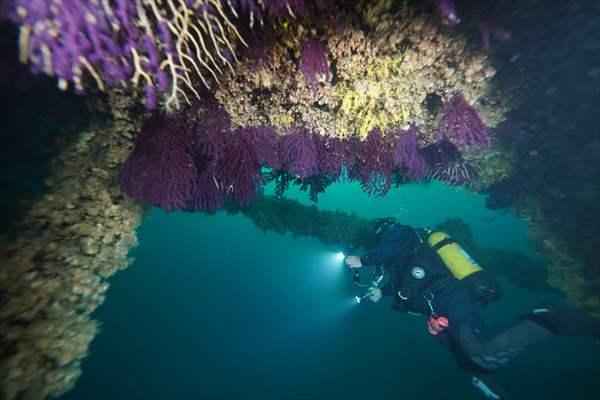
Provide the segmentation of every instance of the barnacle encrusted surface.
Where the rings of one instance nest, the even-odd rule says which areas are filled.
[[[100,324],[89,316],[103,302],[109,285],[107,279],[119,270],[127,267],[131,261],[127,253],[137,242],[136,229],[141,221],[141,208],[125,195],[116,184],[119,167],[130,151],[132,135],[139,127],[121,107],[122,103],[131,103],[127,98],[112,97],[114,120],[107,123],[96,121],[80,134],[79,141],[66,148],[56,161],[46,181],[48,192],[32,202],[28,212],[19,224],[16,241],[1,244],[0,254],[0,290],[5,300],[0,309],[0,353],[2,357],[0,399],[42,398],[60,395],[71,389],[81,373],[80,363],[87,354],[89,345],[97,333]]]
[[[412,123],[421,126],[426,134],[421,140],[422,145],[431,141],[440,109],[434,103],[446,101],[456,92],[462,92],[469,103],[475,104],[484,122],[492,127],[502,120],[505,108],[491,82],[495,72],[486,55],[469,47],[466,39],[440,24],[437,18],[427,15],[405,3],[397,9],[392,9],[392,2],[383,0],[367,6],[360,2],[352,9],[341,9],[320,17],[308,26],[283,23],[272,27],[276,40],[261,62],[247,60],[238,65],[235,74],[228,74],[216,92],[216,96],[237,126],[273,125],[283,132],[291,125],[303,125],[320,134],[341,137],[357,136],[363,140],[373,128],[378,127],[387,132],[396,128],[407,129]],[[330,74],[318,74],[318,90],[314,93],[303,75],[298,73],[301,42],[316,37],[327,45]]]

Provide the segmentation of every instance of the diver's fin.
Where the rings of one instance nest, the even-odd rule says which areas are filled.
[[[542,303],[529,313],[521,317],[522,320],[529,320],[547,329],[556,335],[567,336],[582,336],[600,339],[600,318],[594,317],[582,311],[567,306],[558,304]]]
[[[485,395],[487,399],[498,400],[509,400],[512,398],[508,393],[505,388],[500,385],[493,377],[491,374],[480,374],[472,376],[471,383]]]

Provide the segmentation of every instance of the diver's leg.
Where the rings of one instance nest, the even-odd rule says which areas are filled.
[[[548,338],[554,335],[569,336],[582,336],[600,338],[600,319],[563,305],[549,304],[541,304],[531,312],[522,316],[519,320],[507,329],[488,338],[480,335],[467,325],[459,327],[459,341],[467,354],[472,358],[475,363],[486,369],[494,369],[508,362],[531,344]]]
[[[457,364],[460,369],[464,371],[469,375],[482,374],[488,372],[488,371],[473,362],[469,356],[464,352],[462,348],[453,338],[449,333],[444,331],[437,335],[437,339],[449,350]]]
[[[451,353],[458,365],[468,376],[472,385],[482,393],[486,398],[496,400],[507,400],[512,398],[506,388],[497,381],[491,372],[474,363],[470,357],[465,353],[460,345],[453,338],[448,332],[441,332],[437,337],[441,343],[445,345]]]
[[[478,335],[469,326],[465,325],[459,327],[459,341],[463,349],[476,364],[487,370],[493,370],[505,364],[517,356],[527,347],[531,344],[548,338],[553,335],[550,331],[540,325],[528,320],[521,320],[511,326],[503,331],[489,338]]]
[[[600,319],[588,315],[565,306],[542,304],[513,324],[506,329],[494,335],[488,335],[478,315],[476,307],[463,290],[452,288],[439,295],[441,314],[447,317],[449,322],[446,332],[448,336],[446,344],[461,367],[469,365],[464,359],[465,357],[481,369],[470,367],[462,369],[473,375],[472,383],[484,392],[488,398],[501,399],[508,398],[500,386],[495,383],[490,372],[514,358],[529,345],[548,338],[554,335],[585,336],[600,338]]]
[[[440,293],[439,300],[440,310],[448,319],[448,326],[447,330],[457,344],[472,361],[485,370],[492,370],[506,363],[516,356],[526,347],[532,343],[539,341],[551,336],[552,332],[541,325],[526,318],[516,322],[500,333],[493,335],[488,334],[477,312],[477,306],[471,298],[469,292],[462,289],[457,283],[453,283]]]
[[[479,337],[485,337],[486,333],[485,328],[477,312],[478,308],[471,298],[470,293],[463,288],[462,284],[456,284],[447,287],[439,296],[439,312],[448,319],[448,328],[437,335],[439,341],[448,348],[460,368],[467,373],[472,384],[476,388],[488,399],[499,400],[507,400],[511,398],[506,388],[497,381],[490,370],[484,368],[474,362],[470,355],[466,353],[462,344],[459,339],[460,327],[466,326]]]

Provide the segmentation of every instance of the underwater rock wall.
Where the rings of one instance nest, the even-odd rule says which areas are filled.
[[[275,181],[280,195],[291,185],[301,186],[314,202],[330,183],[345,179],[359,181],[362,188],[372,196],[384,196],[392,185],[418,180],[439,180],[448,184],[481,189],[510,174],[510,152],[497,152],[490,128],[501,122],[508,106],[492,81],[495,72],[485,53],[469,44],[466,38],[441,22],[439,17],[421,4],[381,0],[372,1],[328,3],[327,11],[265,19],[264,25],[251,27],[239,20],[239,33],[245,42],[236,48],[241,61],[215,78],[211,93],[202,93],[180,112],[165,116],[157,115],[148,122],[137,139],[135,149],[125,164],[122,185],[125,191],[136,200],[169,210],[216,211],[228,200],[248,205],[260,194],[265,183]],[[272,169],[271,173],[263,174],[263,167]]]
[[[498,20],[486,22],[497,29],[502,28],[513,36],[508,43],[496,46],[494,64],[498,66],[497,83],[506,89],[506,96],[519,105],[507,115],[507,120],[497,127],[496,136],[499,147],[513,149],[512,170],[509,178],[491,186],[488,190],[491,194],[488,202],[491,208],[509,208],[528,221],[530,240],[548,260],[548,283],[563,293],[570,303],[596,315],[600,315],[600,194],[598,187],[600,180],[600,167],[598,126],[600,122],[600,71],[598,67],[600,50],[600,31],[596,20],[589,16],[600,14],[600,3],[587,1],[555,2],[548,8],[548,2],[540,0],[525,2],[507,0],[489,5],[484,11],[486,15],[495,16]],[[506,14],[508,8],[514,12]]]
[[[560,291],[571,305],[584,310],[594,316],[600,317],[600,275],[596,265],[590,265],[586,260],[585,254],[573,253],[569,241],[562,239],[548,223],[548,214],[543,211],[540,205],[549,202],[546,198],[536,198],[528,196],[515,205],[516,212],[528,222],[528,233],[538,252],[546,256],[547,283],[552,287]]]
[[[232,132],[225,128],[222,137],[239,129],[268,128],[283,136],[298,133],[369,142],[349,160],[334,151],[324,155],[347,167],[369,194],[384,196],[398,170],[400,183],[425,177],[457,185],[487,186],[506,176],[509,166],[507,157],[491,148],[490,129],[502,121],[508,108],[501,92],[491,82],[496,73],[484,51],[469,44],[465,36],[453,29],[459,20],[451,2],[396,2],[389,0],[363,1],[215,1],[178,2],[150,0],[81,1],[81,8],[62,0],[54,2],[13,0],[7,2],[6,15],[19,26],[20,59],[34,72],[56,77],[60,89],[95,95],[115,87],[125,87],[134,101],[170,114],[172,119],[148,128],[149,134],[158,136],[181,119],[190,121],[188,142],[212,142],[199,147],[220,148],[210,139],[212,120],[198,128],[192,121],[211,119],[211,113],[199,105],[213,94],[232,122]],[[244,148],[245,156],[240,157],[240,140],[234,139],[216,154],[208,154],[195,146],[163,145],[149,150],[170,159],[158,184],[180,194],[194,192],[191,206],[187,201],[173,201],[123,185],[130,196],[167,209],[209,210],[221,207],[211,198],[232,197],[244,204],[267,178],[260,173],[245,174],[250,160],[263,164],[259,154]],[[321,168],[294,168],[293,163],[305,163],[319,137],[293,141],[292,149],[279,149],[283,155],[277,169],[294,177],[316,197],[332,178]],[[127,166],[128,182],[144,178],[141,165],[150,157],[138,151]],[[412,151],[392,162],[391,153],[410,142]],[[232,169],[220,177],[211,172],[216,161],[217,170]],[[212,190],[209,208],[202,193]],[[436,145],[421,157],[417,150]],[[148,141],[139,143],[139,148],[148,148]],[[321,147],[328,153],[328,143]]]
[[[116,183],[120,166],[130,151],[132,134],[140,128],[139,119],[136,123],[125,105],[126,101],[115,94],[110,101],[114,120],[106,122],[97,119],[84,131],[80,133],[78,141],[69,146],[55,159],[46,183],[47,193],[29,203],[29,210],[17,225],[18,236],[13,242],[2,242],[0,249],[0,300],[0,375],[2,380],[0,395],[1,399],[42,399],[48,396],[57,396],[71,389],[81,373],[80,362],[87,354],[89,345],[99,330],[99,322],[91,318],[91,314],[104,300],[109,285],[107,279],[119,270],[127,267],[131,261],[127,254],[137,242],[135,231],[141,220],[141,208],[125,195]]]
[[[434,142],[437,119],[441,111],[441,103],[450,100],[455,93],[461,92],[469,103],[475,105],[485,124],[492,127],[502,121],[506,106],[491,80],[496,73],[486,54],[469,45],[465,38],[439,22],[439,18],[407,2],[395,3],[391,0],[346,2],[301,24],[278,22],[261,33],[270,39],[258,57],[248,57],[235,69],[235,73],[227,72],[214,94],[227,112],[235,126],[271,125],[283,133],[292,126],[304,126],[310,130],[325,136],[365,138],[376,127],[386,132],[417,125],[423,130],[425,137],[419,137],[421,146]]]

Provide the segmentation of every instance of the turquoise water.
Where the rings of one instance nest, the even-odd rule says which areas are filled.
[[[103,322],[102,331],[92,343],[90,356],[83,362],[83,374],[74,390],[63,399],[404,399],[482,399],[456,365],[450,354],[427,333],[423,318],[394,312],[387,304],[355,304],[352,297],[358,293],[344,267],[333,258],[334,250],[312,239],[260,232],[247,217],[163,212],[155,208],[139,228],[140,246],[132,252],[136,262],[112,279],[106,302],[94,315]],[[515,217],[484,209],[484,198],[435,184],[428,186],[414,185],[396,189],[383,199],[370,199],[351,184],[332,187],[318,204],[321,209],[343,209],[368,218],[399,214],[404,222],[419,226],[432,225],[449,217],[460,217],[470,224],[477,242],[490,247],[529,251],[524,223]],[[589,340],[558,338],[536,345],[497,373],[499,379],[514,391],[516,399],[600,399],[600,383],[595,372],[600,368],[600,350]],[[491,327],[508,322],[549,294],[532,292],[499,280],[508,295],[484,310],[484,319]],[[297,195],[303,202],[306,194]]]
[[[353,212],[366,218],[375,218],[397,216],[402,223],[418,227],[433,226],[450,218],[461,218],[469,225],[476,241],[484,247],[519,251],[527,255],[533,255],[526,237],[526,223],[513,215],[504,211],[494,211],[485,207],[486,196],[475,194],[463,188],[447,186],[437,181],[429,183],[419,183],[405,184],[398,188],[392,188],[386,196],[378,199],[371,198],[360,189],[360,185],[356,182],[350,183],[331,185],[319,199],[318,208],[324,210],[340,210],[349,213]],[[312,204],[307,195],[294,186],[290,188],[286,195],[308,205]],[[266,187],[266,193],[270,194],[272,187]]]

